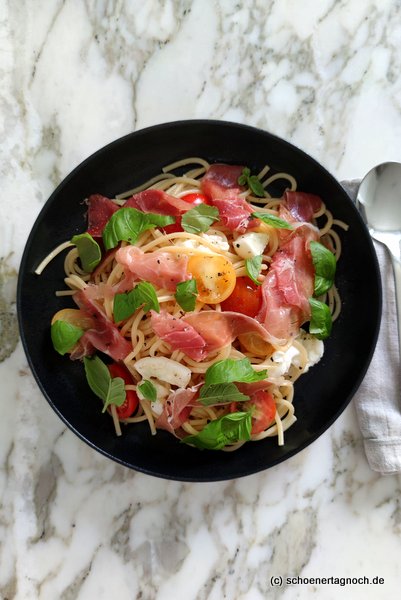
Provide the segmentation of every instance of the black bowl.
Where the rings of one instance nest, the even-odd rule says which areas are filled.
[[[48,402],[70,429],[96,450],[126,466],[159,477],[187,481],[209,481],[235,478],[263,470],[289,458],[310,444],[328,428],[342,412],[359,386],[371,359],[377,336],[381,304],[379,269],[371,239],[355,207],[339,183],[318,163],[296,147],[266,132],[239,124],[217,121],[181,121],[154,126],[128,135],[104,147],[79,165],[55,190],[38,216],[27,242],[20,268],[17,298],[21,338],[33,373]],[[279,447],[275,438],[246,444],[236,452],[201,451],[180,443],[172,436],[163,431],[152,437],[146,423],[126,427],[121,438],[116,437],[110,416],[100,413],[98,400],[89,390],[81,364],[60,356],[52,349],[49,325],[53,314],[61,308],[73,305],[70,298],[56,298],[54,291],[63,287],[63,257],[58,255],[39,277],[33,273],[39,262],[58,244],[85,230],[85,205],[82,200],[94,192],[111,196],[145,181],[159,172],[164,165],[188,156],[202,156],[213,162],[245,164],[256,170],[267,163],[273,172],[285,170],[295,176],[300,190],[320,195],[335,216],[349,224],[349,232],[341,234],[343,249],[336,280],[343,302],[341,315],[334,325],[331,337],[326,341],[324,358],[297,382],[294,402],[298,421],[285,433],[285,446]]]

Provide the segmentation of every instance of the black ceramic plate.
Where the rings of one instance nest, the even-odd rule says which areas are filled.
[[[346,407],[364,376],[374,348],[380,316],[380,278],[374,250],[368,233],[356,209],[338,182],[314,160],[290,144],[266,132],[242,125],[218,121],[184,121],[159,125],[130,134],[101,149],[78,166],[58,187],[49,199],[37,219],[27,242],[20,269],[18,289],[18,314],[22,341],[33,373],[43,393],[54,410],[77,435],[104,455],[136,470],[164,478],[193,481],[224,480],[258,472],[289,458],[310,444],[327,429]],[[85,198],[93,192],[111,196],[145,181],[159,172],[164,165],[188,156],[202,156],[213,162],[245,164],[256,170],[269,163],[273,172],[285,170],[297,177],[298,189],[320,195],[334,215],[349,224],[349,233],[342,233],[343,254],[338,266],[337,282],[343,302],[342,312],[325,347],[324,358],[297,382],[294,402],[298,421],[285,433],[285,446],[279,447],[275,438],[247,444],[234,453],[200,451],[182,444],[162,430],[152,437],[145,423],[124,428],[123,437],[116,437],[110,416],[100,413],[98,400],[89,390],[81,364],[60,356],[53,350],[49,334],[52,315],[61,308],[73,305],[70,298],[56,298],[54,291],[63,287],[63,256],[58,256],[39,277],[33,273],[39,262],[58,244],[85,230]]]

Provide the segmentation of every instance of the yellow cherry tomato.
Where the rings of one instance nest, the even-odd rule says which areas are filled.
[[[87,315],[79,309],[66,308],[59,311],[54,315],[52,319],[51,324],[58,320],[64,321],[70,324],[85,330],[89,329],[94,327],[94,322],[93,318]]]
[[[256,356],[266,358],[271,356],[274,351],[274,347],[269,343],[264,340],[258,335],[254,333],[250,332],[248,333],[240,334],[238,338],[243,349]]]
[[[188,265],[188,270],[196,281],[198,292],[198,299],[202,302],[208,304],[216,304],[220,303],[230,296],[234,289],[236,282],[236,278],[235,271],[231,262],[222,256],[218,255],[194,255],[189,258]]]

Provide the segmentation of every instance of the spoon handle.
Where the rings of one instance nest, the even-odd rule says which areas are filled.
[[[397,311],[398,329],[399,350],[401,354],[401,262],[400,258],[390,251],[390,255],[392,260],[395,282],[396,307]]]

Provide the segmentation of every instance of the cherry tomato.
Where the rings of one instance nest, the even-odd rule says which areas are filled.
[[[225,300],[232,292],[235,286],[236,278],[235,271],[230,261],[220,255],[205,255],[201,254],[190,257],[188,263],[188,270],[196,280],[198,292],[198,299],[207,304],[217,304]]]
[[[124,402],[120,407],[116,406],[116,409],[119,420],[123,420],[131,416],[135,411],[138,406],[139,401],[136,393],[132,390],[128,390],[126,393],[126,398]],[[129,372],[123,364],[113,363],[108,366],[110,373],[113,378],[118,377],[122,378],[127,385],[133,384],[133,381]]]
[[[159,228],[166,234],[175,233],[184,231],[181,225],[181,217],[175,217],[175,223],[169,225],[163,226],[165,227]]]
[[[70,324],[85,330],[89,329],[94,327],[94,319],[83,311],[79,309],[68,308],[60,310],[54,315],[52,319],[51,324],[58,320],[64,321]]]
[[[253,408],[252,421],[252,425],[251,434],[257,434],[265,430],[271,425],[276,413],[276,407],[273,395],[266,391],[260,390],[251,395],[250,400],[244,404],[244,408]]]
[[[244,350],[256,356],[266,358],[270,356],[274,351],[274,347],[269,343],[264,340],[257,334],[250,332],[248,333],[240,334],[238,337],[240,343]]]
[[[195,193],[190,193],[183,196],[182,197],[181,199],[185,201],[194,205],[205,204],[210,204],[210,199],[205,195],[199,192],[193,192]]]
[[[241,313],[254,318],[259,311],[262,303],[261,286],[256,285],[249,277],[238,277],[234,288],[230,296],[221,305],[223,311],[232,311]]]

